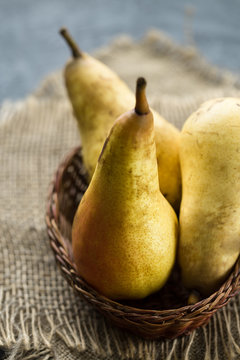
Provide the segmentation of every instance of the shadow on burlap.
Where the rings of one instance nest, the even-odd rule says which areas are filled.
[[[0,184],[0,229],[1,239],[0,243],[2,258],[0,265],[0,279],[1,283],[0,296],[1,309],[0,322],[0,359],[19,360],[36,359],[41,360],[58,359],[62,360],[85,359],[195,359],[199,360],[216,359],[236,359],[240,357],[239,296],[235,297],[226,307],[216,313],[207,326],[194,331],[191,335],[172,340],[147,341],[120,330],[108,323],[108,321],[83,300],[77,297],[62,276],[56,265],[47,237],[44,219],[46,198],[49,183],[58,164],[70,149],[79,144],[79,135],[63,85],[62,73],[59,71],[45,79],[39,89],[23,101],[13,103],[5,102],[0,109],[0,157],[1,161]],[[152,31],[139,43],[133,43],[131,39],[125,36],[119,38],[107,48],[99,50],[95,55],[101,60],[117,71],[133,90],[137,76],[145,76],[148,81],[148,94],[151,105],[180,129],[187,116],[205,100],[220,96],[239,96],[239,79],[231,73],[221,71],[209,65],[199,55],[196,50],[179,47],[161,33]]]

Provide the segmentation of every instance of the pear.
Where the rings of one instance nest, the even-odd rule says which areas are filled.
[[[180,147],[180,158],[183,186],[183,194],[180,212],[180,228],[179,261],[181,268],[183,282],[186,287],[199,290],[204,295],[208,295],[217,290],[229,274],[239,255],[240,243],[240,196],[240,99],[234,98],[218,98],[206,102],[188,118],[182,129]]]
[[[111,299],[140,299],[160,289],[166,281],[172,269],[175,259],[178,228],[177,216],[171,206],[160,192],[159,187],[153,117],[148,105],[145,94],[146,81],[139,77],[136,88],[136,105],[134,110],[126,112],[115,121],[103,146],[96,168],[89,186],[82,199],[75,215],[72,230],[73,256],[79,273],[85,280],[102,294]]]
[[[66,87],[68,95],[73,107],[73,111],[78,123],[82,144],[83,157],[84,163],[89,175],[89,181],[94,171],[103,145],[108,133],[117,117],[123,113],[134,107],[135,97],[133,93],[117,74],[101,62],[80,50],[66,29],[64,28],[59,31],[66,41],[70,48],[72,53],[72,58],[66,65],[64,73]],[[157,112],[153,111],[155,126],[155,138],[157,151],[158,169],[161,178],[160,187],[161,192],[178,212],[181,198],[181,179],[179,159],[179,131],[162,117]]]

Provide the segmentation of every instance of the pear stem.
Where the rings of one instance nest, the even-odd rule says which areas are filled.
[[[147,83],[145,79],[142,77],[141,77],[137,79],[136,88],[136,99],[135,112],[140,115],[144,115],[149,113],[150,110],[149,107],[146,96],[146,91],[145,91]]]
[[[74,41],[72,37],[66,28],[61,28],[59,32],[66,41],[71,50],[73,58],[78,58],[82,57],[83,54],[82,53],[75,41]]]

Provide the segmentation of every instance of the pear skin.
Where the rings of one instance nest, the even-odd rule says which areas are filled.
[[[134,110],[126,112],[116,120],[105,142],[90,184],[80,203],[73,222],[72,233],[73,255],[79,274],[91,285],[102,294],[111,299],[141,299],[158,290],[165,284],[174,265],[178,232],[178,222],[175,212],[159,190],[158,170],[156,156],[156,147],[154,139],[154,126],[152,113],[149,109],[145,94],[146,81],[140,77],[137,82],[136,97],[136,106]]]
[[[117,74],[101,62],[84,52],[80,50],[66,29],[64,28],[59,31],[69,45],[72,52],[72,58],[67,64],[65,68],[64,75],[67,92],[72,105],[74,114],[77,120],[81,138],[84,163],[88,172],[90,181],[97,163],[98,158],[105,140],[116,118],[125,112],[134,107],[135,101],[135,97],[133,93]],[[154,121],[155,125],[155,138],[157,154],[159,174],[161,174],[160,190],[178,213],[181,197],[181,177],[179,159],[179,131],[162,117],[157,112],[153,110]]]
[[[179,261],[181,268],[183,282],[186,287],[199,290],[204,295],[208,295],[217,290],[229,274],[239,255],[240,243],[240,201],[239,197],[240,189],[240,99],[234,98],[220,98],[205,102],[199,109],[190,116],[184,125],[181,135],[180,156],[183,186],[183,194],[180,212],[180,228]]]

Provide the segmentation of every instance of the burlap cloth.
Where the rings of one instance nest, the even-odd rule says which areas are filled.
[[[0,293],[0,359],[58,359],[62,360],[85,359],[205,359],[235,359],[240,358],[239,296],[235,297],[226,307],[216,313],[208,325],[195,331],[191,335],[172,340],[146,341],[114,327],[101,315],[83,300],[77,297],[65,280],[56,265],[53,254],[50,248],[44,220],[46,198],[49,183],[57,166],[70,149],[79,144],[79,135],[63,85],[62,72],[60,71],[46,78],[38,90],[23,101],[15,102],[4,102],[0,109],[0,244],[1,248],[0,279],[1,284]],[[239,79],[230,73],[222,72],[206,63],[194,49],[180,48],[162,34],[152,31],[140,43],[135,43],[127,37],[118,38],[112,45],[97,52],[96,56],[118,72],[133,89],[137,75],[144,75],[148,81],[148,93],[151,105],[180,128],[188,115],[205,99],[226,95],[238,95]]]

